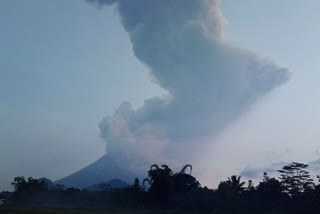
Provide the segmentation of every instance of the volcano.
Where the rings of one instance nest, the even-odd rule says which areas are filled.
[[[135,177],[141,177],[125,168],[125,166],[121,166],[117,163],[114,160],[110,155],[105,155],[98,159],[97,161],[70,175],[54,182],[56,184],[61,184],[67,187],[72,187],[81,189],[86,188],[98,183],[105,182],[109,181],[113,179],[119,179],[129,184],[133,183]]]

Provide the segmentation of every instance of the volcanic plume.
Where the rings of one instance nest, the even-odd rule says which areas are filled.
[[[109,6],[114,5],[117,9],[123,25],[131,40],[135,56],[148,67],[152,77],[158,85],[167,91],[167,95],[145,100],[144,105],[137,109],[133,109],[130,103],[126,101],[121,104],[114,114],[103,119],[99,125],[101,133],[107,144],[107,153],[119,162],[133,168],[157,161],[166,162],[183,162],[191,158],[193,152],[188,152],[188,158],[185,152],[199,150],[207,139],[213,139],[220,132],[246,111],[256,101],[272,90],[286,82],[290,76],[288,71],[267,60],[261,58],[256,54],[243,48],[235,47],[228,42],[223,35],[223,31],[226,20],[220,11],[219,0],[88,0],[101,6]]]

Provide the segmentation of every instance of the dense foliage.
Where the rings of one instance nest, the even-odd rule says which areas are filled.
[[[248,214],[255,213],[286,213],[290,214],[301,213],[305,214],[310,213],[318,213],[320,209],[320,184],[315,184],[311,178],[309,173],[306,169],[308,165],[294,162],[277,171],[280,173],[279,179],[270,176],[266,173],[263,174],[263,180],[255,187],[251,180],[247,184],[241,180],[241,177],[233,175],[225,181],[221,181],[217,189],[209,189],[200,185],[196,178],[191,175],[192,169],[192,165],[187,165],[178,172],[174,172],[166,165],[152,165],[148,172],[148,176],[142,183],[136,178],[133,185],[129,187],[121,189],[112,189],[108,188],[102,191],[93,192],[71,188],[66,188],[58,184],[54,189],[49,189],[45,183],[32,178],[16,177],[12,183],[15,191],[11,194],[6,194],[9,200],[9,205],[14,206],[38,206],[69,208],[103,209],[122,210],[170,210],[184,213],[189,212],[225,214],[230,213],[244,213]]]

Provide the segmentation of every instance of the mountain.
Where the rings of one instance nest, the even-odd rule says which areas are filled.
[[[39,183],[43,182],[47,184],[48,188],[48,189],[52,189],[55,188],[55,184],[49,179],[44,177],[42,178],[41,178],[37,180]]]
[[[100,159],[86,167],[66,177],[61,179],[54,182],[56,184],[61,184],[67,187],[73,187],[81,189],[103,182],[109,181],[113,179],[120,179],[125,182],[129,184],[133,183],[135,177],[139,177],[127,169],[123,166],[121,166],[114,161],[112,157],[113,156],[105,155],[100,158]]]
[[[100,191],[111,188],[112,189],[119,189],[124,188],[129,186],[129,184],[119,179],[113,179],[107,182],[104,182],[98,183],[86,188],[89,191]]]

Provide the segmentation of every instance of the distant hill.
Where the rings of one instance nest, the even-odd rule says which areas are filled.
[[[129,184],[119,179],[113,179],[107,182],[104,182],[98,183],[86,188],[89,191],[100,191],[108,189],[117,189],[124,188],[129,186]]]
[[[86,167],[66,177],[61,179],[54,182],[56,184],[61,184],[67,187],[73,187],[81,189],[92,186],[96,184],[108,181],[115,179],[120,179],[128,184],[133,183],[135,177],[139,177],[125,168],[125,166],[120,166],[113,160],[111,156],[107,155],[103,155],[100,159]]]
[[[51,180],[44,177],[39,179],[38,180],[39,183],[43,182],[47,184],[48,185],[48,189],[52,189],[56,187],[55,186],[54,182],[51,181]]]

